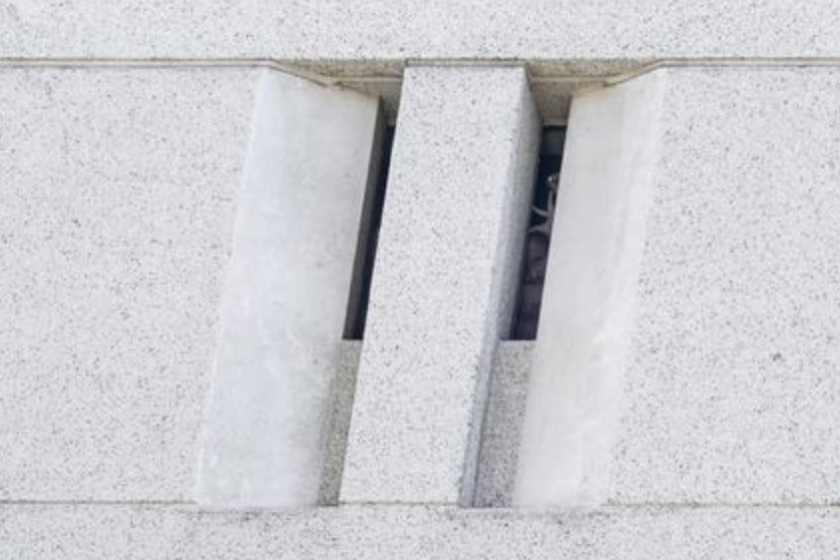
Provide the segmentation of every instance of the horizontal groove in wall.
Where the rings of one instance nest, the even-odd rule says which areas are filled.
[[[446,504],[424,503],[361,503],[303,508],[298,510],[263,508],[241,508],[209,507],[191,502],[159,501],[0,501],[0,509],[27,508],[49,509],[53,508],[76,507],[89,509],[100,508],[162,511],[169,510],[186,514],[230,516],[274,516],[293,517],[303,515],[312,517],[327,516],[358,510],[419,510],[444,513],[448,516],[503,518],[551,518],[555,519],[582,518],[635,511],[656,514],[699,512],[716,512],[762,510],[799,512],[824,512],[828,514],[840,514],[840,504],[794,503],[759,502],[753,503],[690,503],[666,502],[613,503],[592,509],[570,509],[536,510],[504,507],[494,508],[462,508]]]
[[[671,68],[712,67],[729,68],[840,67],[840,58],[698,58],[593,60],[463,59],[429,58],[425,59],[315,60],[294,60],[263,58],[22,58],[0,58],[0,69],[52,68],[129,69],[189,69],[264,68],[286,73],[331,88],[345,88],[382,98],[389,122],[394,123],[398,109],[403,70],[407,66],[499,66],[524,65],[528,73],[533,96],[546,126],[565,125],[572,97],[584,91],[617,85],[658,69]]]
[[[87,500],[27,500],[0,500],[0,507],[9,506],[133,506],[151,506],[155,507],[164,506],[196,506],[195,502],[189,501],[167,500],[101,500],[97,499]]]
[[[573,82],[625,80],[660,68],[675,67],[840,67],[840,57],[765,58],[761,57],[718,58],[710,57],[686,58],[587,60],[541,59],[488,59],[476,58],[460,59],[438,58],[414,59],[316,60],[295,60],[264,58],[116,58],[0,57],[0,68],[51,67],[122,67],[155,68],[178,67],[266,67],[307,78],[326,85],[332,85],[346,81],[401,81],[402,70],[407,66],[526,66],[533,82]],[[380,68],[384,64],[388,69]]]

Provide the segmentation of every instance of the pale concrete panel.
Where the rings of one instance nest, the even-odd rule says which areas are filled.
[[[331,387],[341,367],[341,343],[362,212],[377,133],[378,99],[347,91],[326,88],[292,76],[266,70],[263,74],[254,107],[253,127],[243,181],[238,197],[233,245],[221,307],[221,328],[214,360],[212,390],[207,409],[204,443],[197,476],[196,497],[201,503],[232,506],[293,507],[317,504],[326,451]]]
[[[539,125],[523,68],[415,67],[408,69],[403,90],[349,440],[341,497],[343,501],[472,503],[478,445],[486,400],[487,382],[496,345],[510,321],[539,138]]]
[[[632,315],[644,242],[645,221],[652,196],[652,176],[658,160],[659,121],[664,83],[663,73],[659,71],[615,87],[584,94],[573,100],[557,201],[537,340],[535,346],[514,493],[514,504],[527,507],[575,506],[597,504],[606,498],[612,447],[619,417],[619,406],[633,319]]]
[[[815,0],[793,3],[788,0],[767,0],[741,8],[720,0],[612,0],[521,2],[502,0],[426,0],[422,2],[396,2],[388,0],[321,0],[313,3],[288,0],[206,0],[195,2],[113,0],[109,2],[6,0],[0,1],[0,57],[67,58],[189,58],[196,59],[269,58],[292,61],[311,61],[318,66],[346,72],[392,72],[406,59],[455,59],[522,60],[531,62],[542,71],[600,73],[658,58],[712,57],[719,58],[837,57],[840,52],[840,13],[834,0]]]
[[[238,512],[197,510],[189,507],[81,505],[0,505],[0,557],[18,560],[122,560],[238,560],[244,558],[259,560],[449,560],[515,560],[526,559],[613,560],[802,559],[833,559],[840,548],[840,512],[838,508],[754,507],[614,507],[591,512],[548,515],[528,515],[509,510],[468,510],[443,507],[377,506],[322,508],[291,514],[267,511]]]
[[[639,285],[639,310],[634,343],[635,358],[628,372],[622,434],[615,452],[614,502],[781,503],[836,503],[840,498],[840,284],[840,71],[829,69],[687,69],[670,71],[669,87],[663,107],[662,151],[655,181],[655,201],[649,218],[646,252]]]
[[[246,152],[257,73],[243,70],[0,70],[0,342],[0,499],[11,500],[184,500],[190,497],[208,366],[215,338],[217,310],[233,221],[234,201]]]

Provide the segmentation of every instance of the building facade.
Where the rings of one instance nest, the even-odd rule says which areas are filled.
[[[797,5],[779,0],[744,7],[722,2],[244,1],[87,3],[0,0],[0,538],[0,559],[461,558],[832,558],[840,546],[840,247],[840,7],[828,0]]]

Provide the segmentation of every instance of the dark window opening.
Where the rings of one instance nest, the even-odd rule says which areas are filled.
[[[364,334],[374,265],[383,208],[395,128],[391,125],[380,124],[377,129],[360,226],[343,336],[347,340],[361,340]]]
[[[522,266],[516,298],[510,340],[532,340],[536,339],[541,304],[548,259],[551,231],[566,133],[566,127],[548,127],[543,129],[538,164],[523,253]]]

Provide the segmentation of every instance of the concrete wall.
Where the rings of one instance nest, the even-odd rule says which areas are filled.
[[[302,60],[346,74],[369,68],[399,67],[405,59],[512,59],[540,61],[537,65],[565,73],[574,68],[597,74],[598,68],[624,66],[665,58],[769,59],[773,58],[822,59],[840,57],[840,37],[834,32],[840,19],[833,0],[818,0],[794,7],[787,0],[772,0],[741,9],[733,9],[730,3],[718,1],[599,0],[588,2],[543,2],[511,3],[502,1],[432,0],[422,3],[389,2],[385,0],[358,2],[326,1],[315,3],[250,0],[234,5],[218,0],[186,5],[162,1],[142,4],[121,0],[98,6],[79,1],[46,3],[17,0],[4,0],[0,31],[0,56],[39,58],[268,58],[291,61]]]
[[[380,559],[384,558],[516,560],[520,558],[594,560],[609,558],[633,560],[698,560],[710,558],[833,558],[840,544],[840,519],[835,508],[723,507],[696,508],[664,507],[607,508],[591,515],[496,512],[415,506],[347,506],[293,514],[277,512],[198,511],[181,506],[109,505],[74,507],[58,505],[8,505],[0,514],[0,553],[3,557],[30,560],[46,558],[122,558],[142,560],[267,558],[285,560]]]
[[[217,325],[217,310],[233,225],[234,201],[247,146],[256,75],[253,70],[131,70],[31,69],[0,72],[0,214],[2,283],[0,339],[0,492],[4,500],[111,501],[143,500],[180,501],[190,498],[210,355]]]
[[[359,374],[341,500],[347,502],[395,502],[472,504],[480,440],[487,399],[489,379],[497,344],[510,328],[539,140],[539,125],[523,68],[415,67],[407,72],[395,142]]]
[[[633,344],[636,356],[627,371],[625,410],[616,456],[613,499],[622,502],[836,504],[840,474],[837,402],[840,395],[840,343],[836,335],[840,274],[840,225],[835,218],[840,202],[838,156],[840,129],[839,69],[688,69],[670,72],[663,108],[659,160],[653,183],[655,200],[648,218],[647,243],[639,285],[639,303]]]
[[[361,221],[369,183],[376,181],[373,162],[381,129],[377,99],[344,90],[333,90],[275,71],[263,71],[254,108],[247,160],[236,199],[237,214],[233,235],[233,249],[226,268],[225,290],[220,302],[220,328],[212,365],[212,393],[208,400],[196,491],[201,503],[218,506],[299,507],[318,504],[325,457],[331,391],[342,365],[341,345]]]
[[[840,469],[836,404],[840,398],[839,253],[840,47],[834,2],[771,2],[742,9],[724,2],[387,3],[381,2],[109,3],[0,1],[0,484],[0,558],[829,558],[837,548]],[[261,78],[285,71],[304,77],[301,88],[375,105],[379,95],[396,129],[395,159],[374,281],[372,325],[359,344],[330,338],[327,368],[335,378],[305,430],[325,457],[322,474],[307,473],[322,505],[280,512],[258,492],[198,505],[200,434],[236,425],[234,445],[290,406],[272,407],[271,374],[249,388],[266,413],[238,398],[238,374],[211,388],[222,325],[225,277],[238,248],[235,224],[256,129],[267,123],[257,109]],[[502,342],[516,255],[515,226],[528,204],[516,188],[527,180],[538,118],[570,127],[564,169],[540,335],[536,343]],[[269,453],[278,440],[272,428],[257,432],[252,450]],[[478,255],[450,241],[459,234],[479,235]],[[217,398],[244,414],[227,416],[204,404]],[[281,207],[296,194],[266,190]],[[347,185],[354,175],[327,175],[324,182]],[[368,150],[350,128],[346,147]],[[284,127],[265,126],[269,145]],[[246,343],[232,350],[236,359],[249,357]],[[337,147],[325,153],[325,165],[336,162]],[[475,281],[462,286],[459,265]],[[521,494],[516,472],[532,486]],[[280,314],[293,339],[300,333]]]

